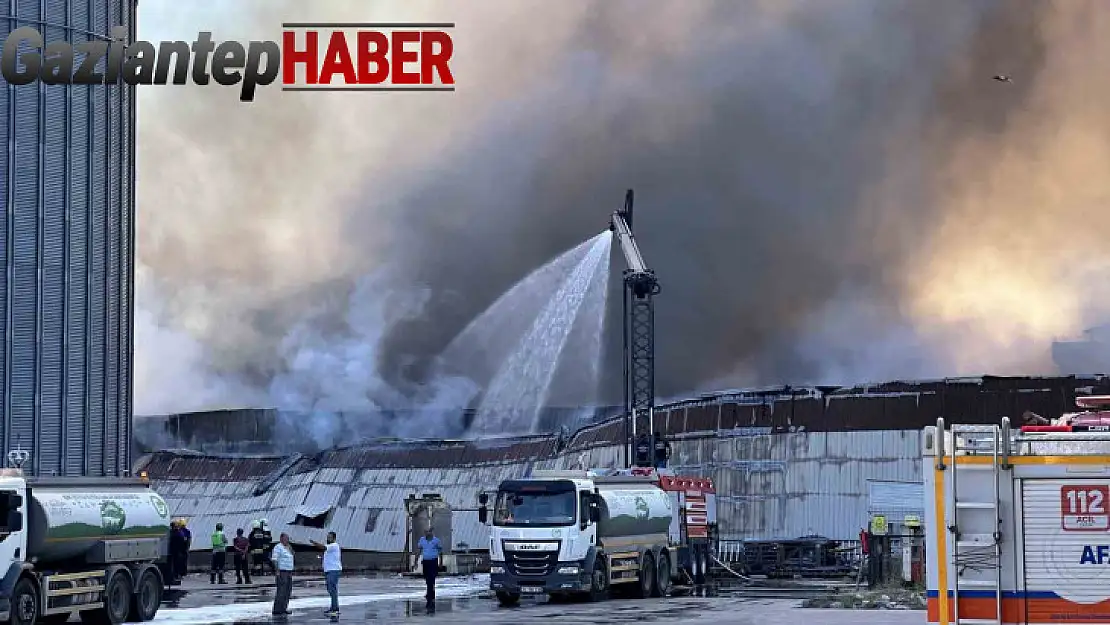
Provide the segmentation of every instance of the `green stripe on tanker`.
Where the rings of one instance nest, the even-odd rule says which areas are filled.
[[[163,538],[168,536],[170,519],[168,505],[158,494],[147,488],[112,491],[96,491],[37,489],[32,490],[31,505],[37,509],[30,517],[28,551],[41,560],[58,560],[80,556],[100,541],[153,537]]]
[[[669,494],[659,489],[629,488],[619,485],[602,485],[598,489],[602,499],[601,512],[598,534],[599,538],[610,538],[656,534],[668,534],[673,516],[673,505]]]

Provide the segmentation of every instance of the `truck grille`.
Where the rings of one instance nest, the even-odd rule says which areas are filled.
[[[505,550],[506,565],[509,573],[524,577],[539,577],[547,575],[553,572],[558,562],[559,551],[513,551]]]

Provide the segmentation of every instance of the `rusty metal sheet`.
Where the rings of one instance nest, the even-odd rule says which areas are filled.
[[[152,479],[197,480],[218,480],[237,481],[245,479],[258,479],[266,476],[280,465],[284,457],[280,456],[252,457],[211,456],[177,453],[170,451],[162,451],[153,453],[143,468]]]

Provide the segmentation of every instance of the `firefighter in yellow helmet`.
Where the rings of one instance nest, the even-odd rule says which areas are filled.
[[[251,530],[248,536],[249,547],[251,559],[251,565],[255,575],[262,575],[264,572],[267,545],[265,533],[259,520],[256,520],[251,522]]]

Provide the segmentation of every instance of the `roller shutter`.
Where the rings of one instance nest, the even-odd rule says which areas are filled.
[[[1067,622],[1110,623],[1110,497],[1110,479],[1068,479],[1064,480],[1024,480],[1022,486],[1026,604],[1029,622]]]

